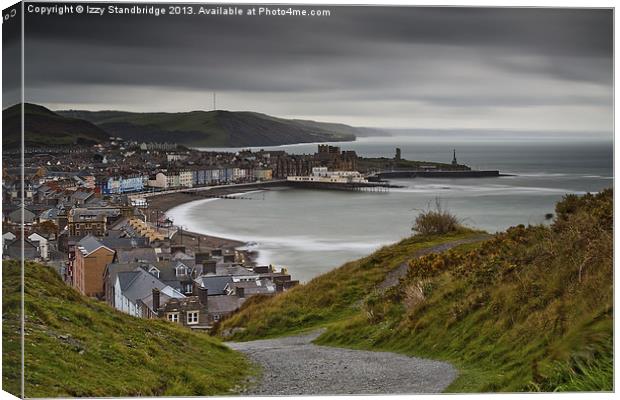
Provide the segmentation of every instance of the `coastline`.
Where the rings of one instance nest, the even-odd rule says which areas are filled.
[[[224,248],[235,249],[246,246],[246,242],[233,239],[184,230],[175,235],[175,243],[184,244],[196,252],[202,251],[203,247],[208,248]],[[166,214],[171,209],[181,205],[210,198],[209,197],[201,196],[199,191],[195,194],[190,194],[187,192],[174,192],[172,193],[165,193],[158,195],[153,195],[149,197],[149,212],[152,213],[151,218],[158,214]],[[216,186],[210,188],[205,186],[204,191],[208,191],[208,196],[228,196],[245,193],[258,190],[268,190],[269,182],[255,184]],[[254,262],[257,256],[256,252],[242,250],[250,260],[250,264]]]

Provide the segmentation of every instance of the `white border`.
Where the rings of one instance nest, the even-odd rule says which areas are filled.
[[[488,7],[549,7],[572,8],[615,8],[614,2],[609,0],[592,0],[588,1],[570,0],[559,1],[555,0],[545,0],[513,1],[509,0],[497,1],[479,0],[459,1],[431,0],[421,1],[399,0],[380,1],[322,0],[307,1],[293,0],[270,0],[266,1],[248,0],[235,2],[206,0],[199,3],[224,4],[262,4],[337,5],[409,6],[453,6]],[[593,393],[581,394],[570,393],[566,394],[493,394],[449,395],[385,395],[380,398],[399,399],[434,399],[438,396],[462,399],[491,399],[500,398],[519,399],[525,397],[537,397],[571,399],[610,399],[616,396],[611,393]],[[108,3],[142,3],[146,4],[161,3],[189,3],[188,1],[176,0],[162,1],[123,0]],[[311,396],[315,399],[346,399],[373,398],[378,396]],[[614,12],[614,77],[618,73],[615,57],[619,36],[615,28],[615,9]],[[614,142],[614,177],[617,176],[618,156],[618,143]],[[16,1],[6,0],[0,0],[0,5],[4,9],[16,3]],[[614,320],[614,343],[618,343],[618,322]],[[619,374],[614,371],[614,387],[619,389]],[[617,282],[618,264],[614,258],[614,282]],[[3,391],[0,395],[0,399],[11,399],[15,397]],[[614,257],[620,240],[616,235],[614,239]],[[614,137],[615,139],[615,125],[616,109],[614,100]],[[269,396],[261,399],[282,399],[283,397]],[[617,196],[614,192],[614,214],[615,216]],[[308,397],[293,396],[285,399],[303,399]],[[620,224],[615,220],[613,225],[616,232]],[[614,78],[614,99],[618,93]],[[239,397],[212,397],[211,398],[231,399]],[[241,397],[245,400],[253,397]],[[51,3],[62,3],[51,1],[45,1]],[[614,296],[617,289],[614,285]],[[22,89],[23,87],[23,73],[22,75]],[[616,359],[616,350],[613,358]],[[78,0],[72,3],[80,3]],[[90,1],[81,1],[85,3]]]

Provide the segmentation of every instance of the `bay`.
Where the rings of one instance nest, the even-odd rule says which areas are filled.
[[[491,232],[501,231],[513,225],[548,223],[544,215],[554,212],[554,204],[567,193],[582,194],[613,186],[613,145],[611,139],[598,137],[594,140],[578,137],[562,140],[552,137],[469,137],[434,138],[430,136],[402,136],[362,138],[355,142],[337,143],[343,150],[356,150],[360,156],[375,157],[380,156],[393,157],[395,147],[400,147],[404,158],[418,160],[450,162],[454,148],[460,162],[479,169],[496,169],[514,176],[452,179],[424,178],[391,180],[393,184],[403,186],[386,193],[345,192],[286,188],[256,192],[244,195],[253,199],[236,201],[208,199],[181,205],[170,210],[168,214],[176,224],[193,231],[255,243],[260,263],[286,267],[296,280],[307,281],[344,263],[367,255],[381,246],[395,242],[411,234],[412,221],[419,212],[434,207],[437,202],[458,216],[465,225]],[[295,154],[308,154],[316,151],[316,143],[274,147]]]

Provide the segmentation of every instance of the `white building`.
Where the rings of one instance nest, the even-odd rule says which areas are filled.
[[[184,298],[185,296],[170,286],[163,283],[157,277],[159,273],[155,267],[151,267],[156,270],[147,272],[141,268],[137,268],[133,271],[118,272],[114,286],[114,307],[123,312],[136,317],[144,317],[147,313],[144,307],[152,307],[152,299],[153,289],[158,289],[161,294],[161,300],[172,298]]]
[[[158,172],[154,177],[149,178],[148,182],[148,186],[153,187],[164,189],[168,189],[168,182],[166,174],[162,172]]]
[[[185,160],[188,156],[184,154],[172,153],[167,153],[167,160],[168,162],[179,161]]]
[[[16,235],[11,232],[7,232],[2,235],[2,244],[4,249],[4,246],[5,242],[9,242],[13,241],[16,237]]]
[[[193,175],[192,171],[186,170],[188,171],[183,171],[179,172],[179,185],[182,187],[192,187],[193,185]]]
[[[180,181],[180,174],[167,171],[168,172],[158,172],[153,179],[153,177],[149,178],[148,182],[148,186],[153,187],[164,189],[168,189],[177,188],[181,186]],[[190,182],[190,186],[192,179],[192,174],[189,170]]]
[[[49,258],[49,244],[48,240],[44,237],[35,232],[28,236],[28,238],[31,242],[35,243],[36,242],[38,246],[38,249],[42,259],[44,260],[48,260]]]
[[[169,173],[166,175],[167,187],[168,188],[178,188],[180,185],[180,175],[177,173]]]
[[[368,183],[368,180],[361,174],[357,171],[328,171],[328,167],[314,167],[312,170],[312,174],[308,176],[288,176],[287,181],[304,182],[331,183]]]

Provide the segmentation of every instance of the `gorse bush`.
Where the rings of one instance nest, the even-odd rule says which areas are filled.
[[[234,330],[233,340],[248,340],[297,332],[345,318],[358,311],[363,299],[369,296],[372,304],[372,294],[377,286],[385,279],[386,274],[405,262],[417,252],[429,247],[443,243],[478,235],[480,233],[464,230],[457,233],[440,236],[425,236],[417,235],[406,239],[395,245],[387,246],[364,258],[347,263],[340,267],[317,277],[305,284],[297,286],[279,295],[270,297],[252,297],[245,302],[240,311],[222,322],[217,328],[219,333],[228,336]]]
[[[460,367],[461,375],[449,390],[456,391],[596,391],[613,389],[612,313],[613,307],[613,194],[610,189],[595,195],[567,196],[556,208],[558,217],[552,226],[516,226],[473,248],[462,248],[438,254],[430,254],[410,261],[407,274],[397,286],[365,305],[364,314],[335,326],[319,339],[319,343],[404,352],[408,354],[448,360]]]
[[[443,234],[455,232],[462,228],[460,222],[456,216],[446,210],[443,209],[439,200],[437,199],[435,203],[435,209],[430,209],[423,211],[416,217],[412,230],[418,234],[424,235]]]
[[[460,375],[447,390],[460,392],[543,391],[596,391],[613,390],[613,191],[605,190],[596,195],[568,196],[556,206],[556,219],[551,226],[515,226],[483,242],[464,244],[442,253],[423,252],[434,244],[480,235],[462,229],[454,217],[448,227],[449,234],[431,236],[415,235],[397,244],[383,248],[369,256],[343,266],[280,295],[259,302],[247,303],[238,314],[223,322],[225,329],[246,328],[235,339],[249,339],[286,334],[299,329],[326,327],[327,331],[316,340],[317,344],[381,351],[389,351],[449,361],[459,369]],[[378,287],[388,273],[404,265],[408,270],[395,287],[382,289]],[[425,225],[435,228],[419,232],[441,232],[445,224],[432,222]],[[432,211],[442,215],[447,213],[440,209]]]

